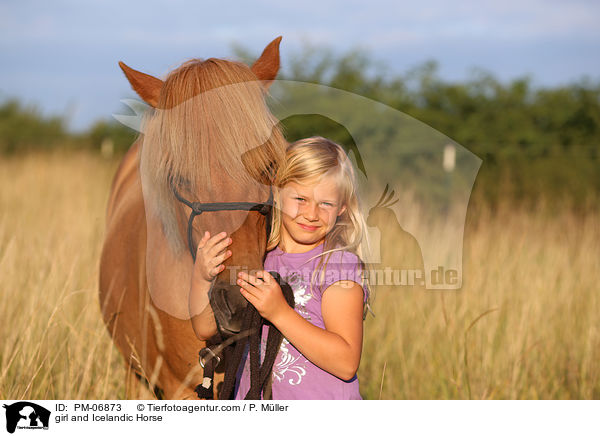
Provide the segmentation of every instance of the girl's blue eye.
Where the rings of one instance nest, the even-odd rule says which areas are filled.
[[[325,202],[321,204],[325,205],[323,206],[327,206],[329,207],[334,206],[330,203]]]
[[[304,201],[304,198],[299,197],[295,197],[295,199],[300,201]]]

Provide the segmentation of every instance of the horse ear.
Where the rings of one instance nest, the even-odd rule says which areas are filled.
[[[265,89],[268,89],[272,82],[276,78],[280,65],[280,60],[279,47],[282,37],[281,35],[269,43],[261,55],[252,66],[251,69],[258,79],[262,81]]]
[[[119,60],[119,65],[126,76],[132,87],[141,98],[152,107],[156,108],[158,104],[160,92],[163,85],[162,81],[152,76],[135,70],[129,67]]]

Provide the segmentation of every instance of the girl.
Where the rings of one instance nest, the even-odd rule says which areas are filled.
[[[295,309],[289,307],[276,280],[266,271],[250,274],[240,271],[237,282],[243,296],[268,320],[280,330],[284,337],[272,372],[272,399],[361,399],[356,374],[359,365],[362,345],[364,309],[369,297],[369,288],[360,275],[365,267],[361,259],[368,252],[366,226],[359,209],[354,172],[350,161],[340,146],[322,137],[313,137],[290,144],[283,167],[279,169],[274,184],[275,204],[264,269],[278,272],[294,291]],[[203,277],[210,278],[223,270],[222,262],[231,254],[226,248],[231,242],[227,235],[221,234],[211,238],[206,234],[200,244],[207,248],[198,249],[201,259],[196,268]],[[235,399],[243,399],[250,387],[248,358],[238,379]],[[263,348],[266,335],[266,328],[263,332]]]

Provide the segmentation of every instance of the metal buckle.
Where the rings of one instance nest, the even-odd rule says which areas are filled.
[[[199,351],[199,363],[203,369],[205,367],[205,363],[209,357],[211,359],[216,359],[216,361],[215,368],[220,363],[221,359],[213,350],[207,347],[205,347]]]

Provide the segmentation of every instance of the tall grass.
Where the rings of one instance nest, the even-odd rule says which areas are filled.
[[[598,211],[576,215],[566,210],[531,212],[504,204],[493,214],[484,207],[470,214],[465,235],[463,289],[456,291],[429,291],[400,289],[380,289],[374,303],[375,318],[368,316],[359,378],[363,397],[371,399],[562,398],[600,398],[600,271],[598,267],[600,232]],[[0,159],[0,316],[4,327],[0,333],[0,397],[14,399],[119,399],[125,396],[123,359],[111,341],[101,318],[97,292],[98,262],[104,231],[104,215],[111,179],[118,162],[103,160],[89,153],[68,154],[54,153]]]
[[[117,162],[105,162],[91,155],[81,153],[72,155],[55,153],[31,155],[0,160],[0,315],[4,327],[0,333],[0,397],[15,399],[27,398],[52,399],[123,398],[124,369],[117,351],[110,340],[101,318],[98,297],[98,263],[104,229],[104,213],[111,177]]]
[[[599,213],[591,211],[582,216],[565,210],[550,210],[541,204],[536,212],[516,208],[505,201],[493,215],[484,207],[469,215],[465,232],[463,286],[460,291],[412,291],[400,288],[383,290],[374,303],[375,318],[368,318],[361,368],[359,373],[365,397],[391,399],[583,399],[600,398],[600,245]]]

